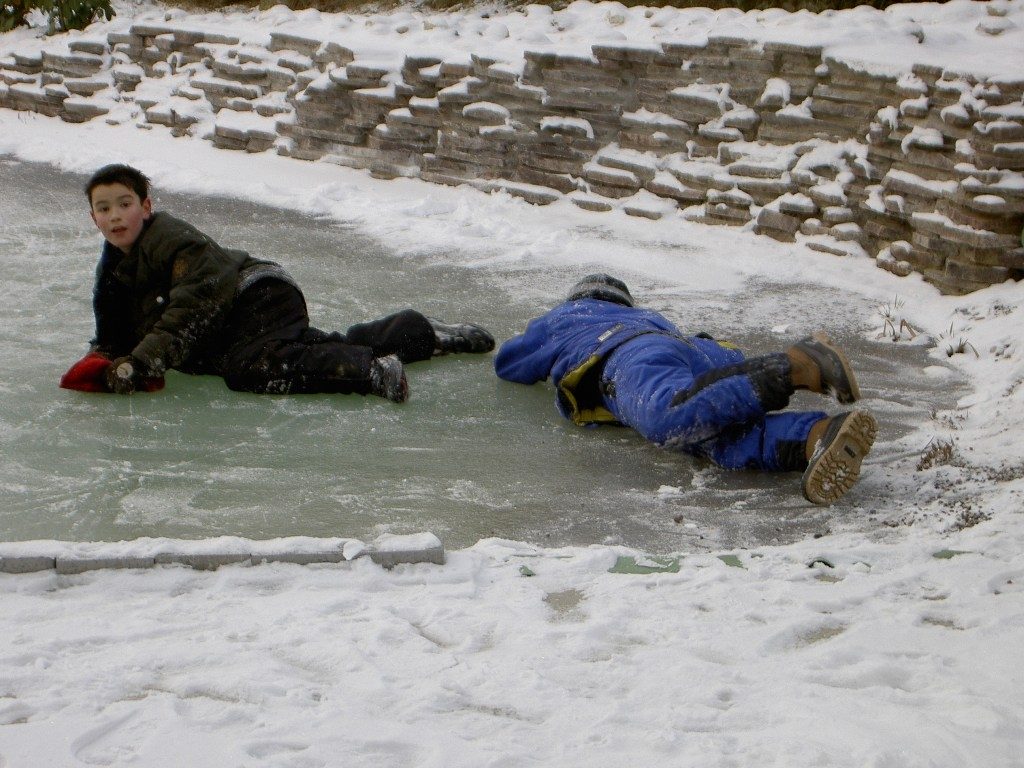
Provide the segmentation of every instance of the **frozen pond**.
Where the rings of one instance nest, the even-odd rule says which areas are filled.
[[[954,400],[949,383],[917,374],[928,362],[922,349],[868,341],[834,328],[837,316],[864,317],[863,299],[836,294],[826,326],[848,347],[861,375],[865,400],[882,422],[878,445],[855,492],[832,511],[811,506],[799,495],[798,476],[724,472],[654,448],[625,429],[579,430],[556,415],[549,386],[523,387],[502,382],[493,375],[490,355],[443,358],[409,367],[412,398],[404,407],[357,396],[261,397],[230,392],[219,379],[170,374],[163,393],[127,398],[66,392],[56,386],[62,371],[84,353],[92,333],[91,286],[101,240],[89,220],[80,177],[0,157],[0,246],[5,300],[0,308],[0,442],[2,446],[0,540],[39,539],[116,540],[147,536],[194,538],[224,534],[260,538],[290,535],[373,537],[382,532],[433,531],[452,549],[491,535],[551,545],[616,542],[657,552],[756,546],[825,533],[836,516],[871,526],[871,511],[912,487],[912,480],[887,476],[887,443]],[[305,289],[313,323],[330,331],[407,306],[444,318],[474,319],[492,329],[499,341],[520,330],[571,284],[581,271],[525,264],[480,268],[434,254],[399,256],[347,225],[228,199],[191,197],[160,192],[155,205],[188,219],[223,243],[283,262]],[[808,329],[804,298],[817,287],[762,284],[743,292],[749,307],[736,307],[734,297],[701,294],[685,310],[698,326],[757,352],[778,347],[764,324],[745,321],[774,313]],[[657,286],[644,285],[634,292],[659,309]],[[797,403],[818,408],[822,401],[808,396]]]

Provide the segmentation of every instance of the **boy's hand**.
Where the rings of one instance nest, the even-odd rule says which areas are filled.
[[[129,355],[115,359],[112,363],[106,373],[106,382],[111,392],[118,394],[131,394],[135,392],[138,378],[133,360]]]

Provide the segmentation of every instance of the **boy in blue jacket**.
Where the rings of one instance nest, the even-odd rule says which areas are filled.
[[[326,332],[311,326],[302,290],[281,266],[220,245],[198,229],[167,213],[153,211],[148,177],[127,165],[108,165],[94,173],[85,186],[92,219],[106,240],[97,269],[93,301],[97,329],[90,354],[63,377],[62,387],[127,394],[160,387],[166,369],[221,376],[232,390],[274,394],[349,393],[380,396],[397,403],[406,401],[409,391],[403,365],[441,354],[491,351],[495,341],[485,329],[473,324],[444,324],[411,309],[349,327],[345,333]]]
[[[551,377],[556,388],[557,406],[562,415],[581,425],[605,423],[627,425],[652,442],[665,448],[707,458],[723,468],[802,472],[802,491],[810,502],[829,505],[841,497],[858,479],[862,462],[873,443],[878,425],[867,410],[853,410],[831,418],[823,412],[781,412],[797,388],[832,395],[841,403],[853,403],[861,395],[847,357],[822,333],[798,342],[784,352],[749,358],[733,346],[701,334],[686,337],[660,313],[636,307],[626,284],[604,273],[586,276],[572,288],[566,301],[528,324],[525,332],[503,343],[494,361],[499,378],[528,385]]]

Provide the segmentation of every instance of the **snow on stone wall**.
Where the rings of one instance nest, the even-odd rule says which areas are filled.
[[[744,226],[776,239],[799,240],[824,253],[868,255],[896,275],[918,272],[946,293],[963,293],[1024,276],[1024,99],[1024,79],[975,76],[922,65],[897,75],[867,73],[851,67],[815,46],[711,36],[700,43],[599,44],[588,55],[525,51],[522,61],[496,61],[483,52],[467,57],[406,56],[400,65],[360,60],[342,43],[283,32],[271,32],[266,45],[172,23],[135,23],[125,31],[48,41],[43,49],[0,56],[0,108],[38,112],[72,122],[104,119],[202,137],[225,149],[264,152],[361,168],[380,178],[408,176],[443,184],[471,184],[483,190],[504,190],[539,205],[567,196],[583,209],[615,210],[655,219],[672,214],[707,223]]]

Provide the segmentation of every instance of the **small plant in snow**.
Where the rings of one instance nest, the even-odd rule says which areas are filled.
[[[950,464],[956,455],[955,443],[951,440],[940,439],[932,438],[925,447],[924,451],[917,465],[917,471],[923,471],[937,466]]]
[[[956,517],[953,521],[950,527],[951,531],[965,530],[986,521],[991,520],[991,514],[975,508],[973,502],[969,501],[960,500],[955,502],[951,510],[956,513]]]
[[[964,354],[968,348],[973,351],[976,357],[980,356],[969,340],[961,337],[956,343],[947,346],[946,353],[948,357],[952,357],[955,354]]]
[[[943,335],[944,338],[948,339],[945,349],[948,358],[956,354],[963,354],[969,349],[974,353],[976,358],[980,356],[976,349],[966,337],[960,336],[954,332],[953,323]],[[953,341],[954,336],[958,337]]]
[[[883,326],[877,338],[888,338],[895,342],[905,339],[913,339],[920,333],[905,319],[899,315],[904,303],[897,294],[891,302],[878,308],[883,320]]]

